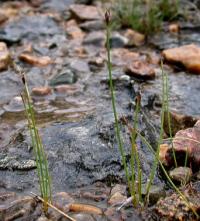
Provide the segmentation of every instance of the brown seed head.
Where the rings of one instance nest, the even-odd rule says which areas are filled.
[[[109,25],[110,21],[110,11],[108,9],[105,13],[105,19],[106,25]]]

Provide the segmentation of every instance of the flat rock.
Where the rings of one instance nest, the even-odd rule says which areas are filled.
[[[24,39],[27,39],[32,41],[35,40],[42,39],[46,39],[47,37],[51,37],[54,35],[60,34],[61,30],[53,19],[47,16],[35,15],[31,16],[26,16],[22,17],[18,20],[11,21],[5,25],[2,29],[0,33],[0,40],[5,42],[9,44],[13,44],[14,43],[19,42]]]
[[[69,8],[72,14],[72,16],[73,16],[79,20],[98,20],[102,18],[100,9],[94,6],[87,6],[83,4],[73,4],[75,5],[71,5]]]
[[[67,69],[61,73],[50,80],[50,85],[52,86],[56,86],[64,84],[72,84],[76,82],[76,77],[74,73],[75,72],[73,72],[69,69]]]
[[[130,76],[134,77],[138,79],[145,80],[150,80],[155,78],[155,69],[148,63],[144,61],[139,61],[140,60],[133,62],[133,63],[126,66],[124,70],[126,74],[128,74]]]
[[[26,53],[22,53],[21,55],[20,53],[19,59],[23,61],[32,65],[38,66],[41,67],[46,66],[53,63],[52,59],[50,57],[46,56],[42,56],[40,57]]]
[[[105,24],[104,24],[103,20],[94,20],[90,21],[85,21],[85,22],[80,24],[80,28],[86,31],[94,31],[101,30],[105,28]]]
[[[36,87],[32,89],[32,95],[39,96],[46,96],[51,94],[52,93],[52,89],[49,87]]]
[[[176,48],[167,49],[162,52],[162,53],[164,57],[168,62],[181,64],[189,71],[198,74],[200,74],[200,47],[196,45],[192,44],[188,45],[187,45]]]
[[[36,162],[33,160],[26,160],[16,159],[18,158],[14,156],[14,157],[3,155],[1,155],[0,158],[0,167],[1,171],[2,169],[6,170],[4,169],[22,170],[26,170],[35,169],[36,167]]]
[[[4,42],[0,42],[0,71],[6,69],[7,69],[7,68],[9,64],[10,58],[10,54],[5,43]]]

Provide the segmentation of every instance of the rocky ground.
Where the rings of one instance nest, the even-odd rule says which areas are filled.
[[[36,165],[24,111],[23,103],[20,95],[23,89],[20,77],[15,72],[10,65],[10,56],[24,69],[33,100],[38,125],[48,159],[53,188],[53,201],[56,206],[68,213],[77,220],[92,220],[194,220],[193,214],[181,200],[177,193],[172,192],[159,170],[154,180],[150,195],[152,207],[141,210],[134,209],[130,206],[124,208],[120,211],[116,211],[116,207],[120,205],[128,197],[125,183],[124,172],[117,144],[114,135],[114,121],[108,84],[108,76],[106,64],[104,13],[104,8],[99,1],[49,0],[33,0],[29,1],[0,1],[0,121],[0,220],[35,220],[39,221],[54,220],[66,220],[62,215],[50,209],[48,216],[44,217],[41,205],[30,193],[39,194],[39,189],[36,171]],[[147,43],[143,35],[130,29],[113,31],[111,39],[113,72],[113,79],[115,87],[117,100],[117,109],[120,117],[125,117],[131,124],[135,103],[135,97],[140,90],[142,99],[141,103],[142,107],[139,122],[139,129],[155,148],[159,132],[162,88],[162,77],[160,65],[161,57],[165,60],[164,69],[169,77],[170,112],[172,119],[172,133],[178,137],[189,137],[187,141],[174,140],[174,146],[179,162],[179,167],[174,169],[171,153],[171,148],[167,143],[161,146],[160,158],[165,166],[170,170],[170,176],[177,182],[181,182],[186,173],[188,178],[182,190],[191,202],[196,211],[199,211],[199,177],[199,170],[200,158],[199,143],[191,142],[190,138],[200,141],[199,121],[200,117],[200,78],[200,46],[199,25],[188,21],[177,24],[167,24],[163,27],[164,31],[149,38]],[[147,182],[152,166],[154,157],[147,147],[138,140],[138,151],[142,163],[143,179],[143,185]],[[127,128],[123,126],[123,135],[126,151],[127,163],[130,159],[130,138]],[[183,159],[189,148],[188,167],[183,167]],[[165,124],[166,138],[169,133],[167,125]]]

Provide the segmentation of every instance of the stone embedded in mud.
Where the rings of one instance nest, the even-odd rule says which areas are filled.
[[[174,169],[169,172],[169,174],[172,179],[173,180],[178,182],[182,184],[186,184],[191,180],[192,174],[192,170],[190,168],[186,167],[178,167]]]
[[[165,59],[169,62],[173,63],[182,64],[187,70],[197,74],[200,74],[200,47],[194,44],[189,44],[191,45],[187,45],[176,48],[167,49],[162,52],[163,55]]]
[[[194,117],[182,114],[177,113],[173,111],[169,111],[171,127],[172,136],[173,136],[180,130],[188,128],[194,126],[195,122],[196,124],[197,119]],[[164,114],[164,130],[167,135],[170,135],[168,120],[168,114],[166,111]]]
[[[138,79],[145,80],[150,80],[155,78],[155,70],[150,64],[145,61],[138,61],[140,60],[136,61],[131,64],[127,65],[124,69],[125,73],[132,77],[134,77]]]
[[[71,216],[77,221],[93,221],[98,220],[91,215],[83,213],[78,213],[80,214],[75,214]]]
[[[94,6],[88,6],[81,4],[74,4],[69,7],[71,8],[69,8],[72,14],[72,17],[74,17],[79,20],[98,20],[102,19],[101,13],[102,15],[102,13],[100,9]]]
[[[0,71],[8,68],[8,67],[10,60],[10,54],[5,43],[4,42],[0,42]]]
[[[50,80],[50,86],[56,86],[66,84],[72,84],[76,82],[76,75],[69,69],[67,69],[60,74],[61,75],[56,76]]]
[[[20,53],[19,59],[32,65],[39,66],[46,66],[53,63],[52,59],[50,57],[46,56],[44,56],[40,57],[36,56],[26,53],[22,53],[21,55]]]
[[[198,120],[196,124],[195,124],[193,128],[189,128],[184,130],[182,130],[176,133],[175,137],[173,140],[173,146],[175,151],[177,155],[180,153],[187,153],[188,155],[188,161],[195,165],[197,165],[192,169],[197,170],[195,169],[199,170],[200,162],[200,143],[199,145],[200,139],[200,120]]]
[[[46,96],[51,94],[52,93],[52,89],[49,87],[36,87],[32,89],[32,95],[39,96]]]
[[[125,32],[124,36],[128,39],[128,43],[126,43],[130,46],[139,46],[143,45],[145,40],[145,36],[142,34],[138,32],[131,29],[129,29]]]

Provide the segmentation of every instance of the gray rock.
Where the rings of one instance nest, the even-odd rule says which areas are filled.
[[[8,43],[9,44],[15,43],[20,41],[23,39],[33,40],[41,38],[45,38],[48,36],[52,36],[60,33],[61,32],[58,26],[55,21],[51,18],[46,16],[42,16],[36,15],[38,16],[27,16],[23,17],[19,20],[10,22],[2,29],[0,29],[0,41],[3,41]]]
[[[178,167],[170,171],[169,176],[170,174],[170,176],[173,180],[178,182],[182,184],[187,184],[190,180],[192,176],[192,170],[190,168],[186,167]]]
[[[72,84],[76,82],[76,76],[70,69],[66,69],[66,70],[62,72],[62,73],[57,76],[56,76],[52,79],[51,79],[49,84],[52,86],[55,86],[63,84]]]
[[[85,38],[83,42],[85,44],[92,44],[98,47],[101,47],[105,45],[105,35],[104,33],[99,31],[100,32],[90,32]]]
[[[10,169],[17,170],[26,170],[35,169],[36,167],[36,162],[33,160],[23,160],[19,159],[16,157],[15,156],[13,157],[8,156],[4,155],[0,155],[0,170]]]
[[[125,37],[121,35],[118,33],[114,33],[111,38],[110,40],[110,44],[111,48],[121,48],[125,47],[128,43],[129,40]]]
[[[103,21],[101,20],[96,20],[92,21],[87,21],[83,23],[80,24],[80,28],[81,28],[86,31],[91,31],[89,32],[94,31],[95,31],[103,29],[105,29],[105,25]]]

